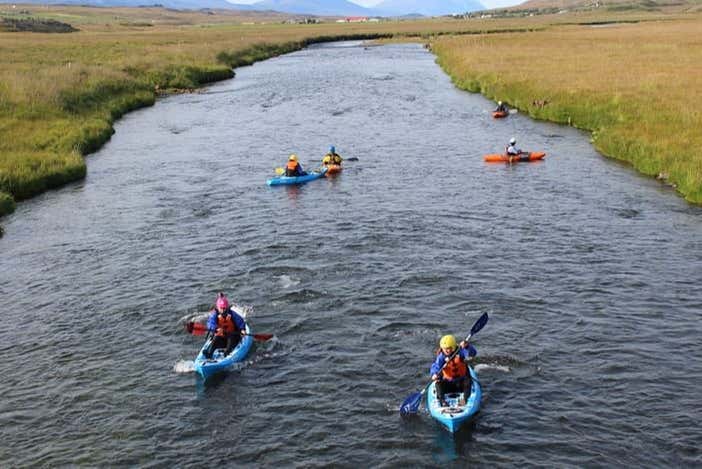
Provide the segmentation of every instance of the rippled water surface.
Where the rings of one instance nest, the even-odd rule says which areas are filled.
[[[365,46],[356,42],[315,47],[237,70],[237,78],[189,95],[172,96],[120,120],[110,143],[88,159],[88,179],[21,204],[15,214],[2,220],[7,233],[0,241],[0,352],[0,466],[389,466],[621,466],[701,466],[702,299],[702,210],[688,205],[667,188],[595,153],[584,133],[515,115],[496,122],[489,114],[494,102],[456,90],[428,52],[418,45]],[[482,410],[474,421],[453,438],[425,414],[402,420],[397,411],[403,399],[424,386],[438,337],[448,332],[464,336],[481,313],[490,313],[489,324],[476,336],[479,375],[484,388]],[[187,371],[203,340],[183,333],[182,320],[205,312],[220,289],[246,308],[254,331],[275,334],[274,340],[256,345],[245,367],[206,384]],[[315,181],[299,188],[269,188],[264,182],[292,151],[311,170],[332,143],[350,161],[337,179]],[[509,166],[483,164],[482,154],[499,151],[512,135],[523,148],[548,152],[544,162]]]

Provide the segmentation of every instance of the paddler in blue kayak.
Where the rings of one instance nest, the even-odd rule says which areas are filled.
[[[336,153],[334,146],[330,146],[329,151],[323,158],[322,163],[325,167],[331,164],[341,165],[343,159],[340,155]]]
[[[459,344],[460,348],[456,352],[457,344],[455,337],[452,335],[444,335],[440,341],[440,349],[433,364],[430,369],[431,379],[436,382],[437,398],[443,407],[447,405],[443,396],[447,393],[463,392],[464,394],[459,403],[461,405],[465,405],[465,400],[470,394],[472,382],[466,361],[477,355],[477,350],[470,344],[464,341]]]
[[[307,174],[303,169],[301,164],[300,164],[296,155],[295,154],[291,154],[288,159],[285,172],[285,176],[290,177],[294,177],[303,176]]]
[[[229,301],[223,293],[219,293],[215,304],[215,308],[211,313],[207,323],[207,329],[215,334],[209,348],[204,352],[205,357],[210,359],[215,349],[221,348],[225,349],[225,355],[229,354],[234,347],[238,344],[241,338],[241,334],[245,329],[246,325],[244,319],[230,308]]]

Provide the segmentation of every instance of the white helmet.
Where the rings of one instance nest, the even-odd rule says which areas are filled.
[[[513,136],[509,141],[509,144],[513,145],[516,144],[516,140]]]
[[[501,106],[502,105],[502,101],[498,101],[498,105]]]

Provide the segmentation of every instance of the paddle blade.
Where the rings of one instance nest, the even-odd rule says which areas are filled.
[[[488,321],[488,315],[486,311],[479,319],[478,319],[472,327],[470,333],[471,336],[475,334],[479,331],[485,326]]]
[[[423,394],[422,392],[416,392],[409,396],[402,404],[400,408],[400,415],[408,415],[417,413],[422,400]]]
[[[276,169],[275,167],[275,174],[279,176],[285,173],[285,169],[281,167],[277,167]]]
[[[204,335],[208,332],[207,325],[191,321],[185,324],[185,328],[187,332],[193,335],[199,336]]]
[[[252,334],[253,338],[258,341],[265,341],[270,340],[273,336],[273,334]]]

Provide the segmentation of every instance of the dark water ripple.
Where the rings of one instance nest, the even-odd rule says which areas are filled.
[[[699,392],[702,375],[702,289],[702,213],[662,186],[594,153],[584,133],[515,115],[501,122],[490,118],[491,102],[457,91],[420,45],[365,47],[355,42],[314,47],[238,70],[237,77],[196,94],[171,97],[121,120],[109,145],[88,159],[88,179],[24,203],[4,223],[6,234],[0,241],[0,377],[0,465],[9,467],[104,466],[170,467],[235,466],[338,467],[534,466],[565,467],[690,467],[702,465]],[[486,310],[492,319],[476,338],[478,372],[485,391],[479,418],[452,438],[425,415],[402,420],[397,410],[404,397],[422,388],[437,340],[444,333],[466,334],[474,320]],[[203,315],[220,289],[246,308],[256,332],[275,333],[274,340],[258,344],[242,368],[205,384],[186,371],[202,340],[182,333],[182,321]],[[294,151],[312,169],[331,143],[349,158],[342,176],[296,188],[267,188],[264,180]],[[483,164],[481,155],[497,151],[514,134],[524,148],[548,152],[543,163],[508,166]]]

